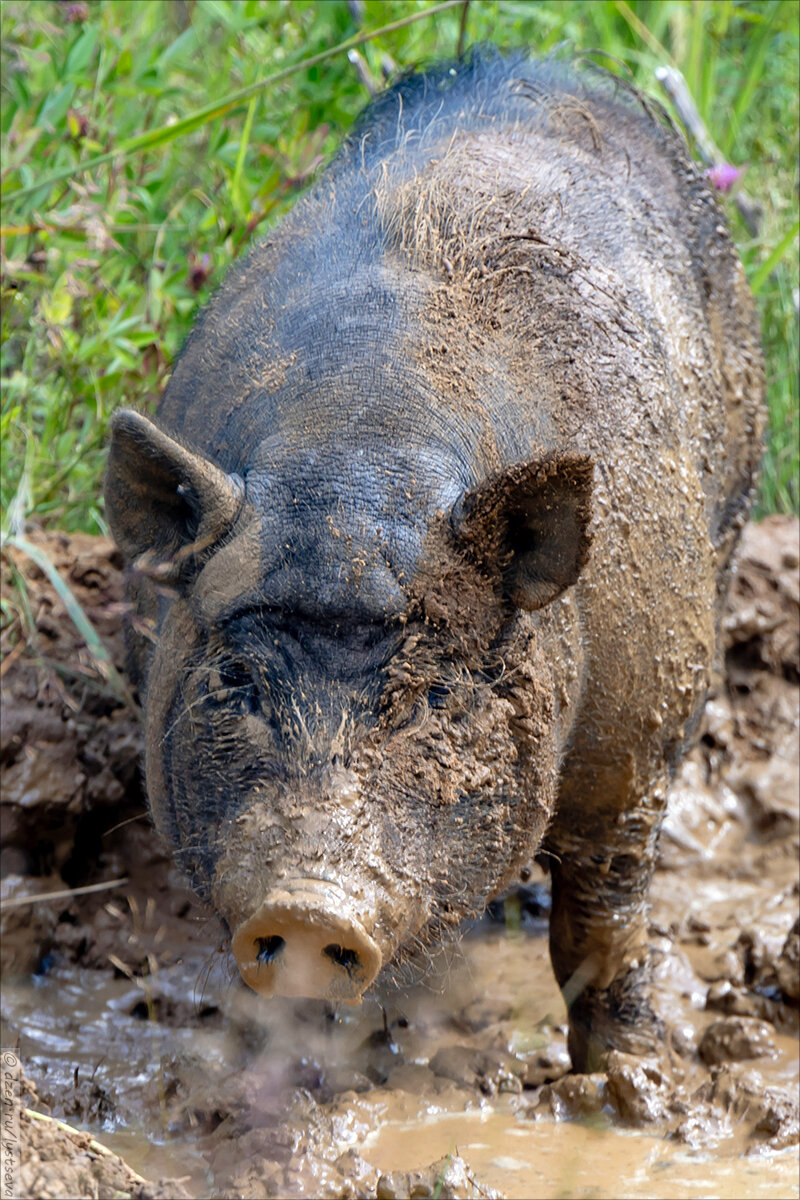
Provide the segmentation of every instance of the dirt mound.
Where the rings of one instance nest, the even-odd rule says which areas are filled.
[[[658,1169],[659,1195],[705,1195],[710,1151],[715,1195],[794,1195],[798,1122],[796,1093],[800,939],[798,916],[798,702],[800,618],[797,520],[776,516],[745,530],[725,625],[725,677],[707,707],[700,738],[674,782],[654,886],[651,925],[658,999],[672,1037],[659,1064],[616,1055],[602,1075],[569,1074],[563,1008],[547,959],[548,881],[538,870],[442,956],[424,987],[377,995],[357,1011],[278,1001],[266,1006],[234,977],[217,923],[194,903],[158,844],[145,813],[140,774],[138,716],[76,626],[51,578],[17,547],[3,552],[2,680],[4,1045],[17,1045],[36,1089],[23,1116],[23,1195],[423,1196],[552,1195],[626,1185],[626,1195],[648,1195],[641,1181]],[[48,556],[100,636],[116,671],[124,670],[124,589],[117,552],[106,540],[49,533],[30,537]],[[35,1116],[36,1111],[89,1128],[81,1134]],[[95,1135],[139,1172],[92,1142]],[[619,1128],[649,1131],[622,1140]]]
[[[2,589],[5,600],[0,645],[2,656],[3,713],[0,756],[3,772],[2,824],[4,873],[41,875],[58,872],[64,882],[75,886],[91,881],[97,860],[96,841],[105,826],[117,821],[126,805],[141,812],[146,808],[139,773],[141,738],[137,717],[110,686],[107,667],[93,655],[49,578],[33,560],[13,545],[2,555]],[[123,671],[125,654],[122,623],[125,606],[120,554],[109,540],[77,534],[33,533],[31,542],[46,554],[106,647],[114,669]]]
[[[20,1140],[25,1149],[20,1178],[20,1195],[36,1197],[40,1200],[61,1200],[68,1196],[99,1197],[103,1196],[124,1197],[134,1200],[189,1200],[189,1195],[178,1180],[149,1183],[130,1169],[121,1159],[88,1134],[31,1109],[23,1109],[21,1113]]]

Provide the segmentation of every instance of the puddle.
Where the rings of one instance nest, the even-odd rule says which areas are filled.
[[[594,1200],[620,1200],[627,1197],[667,1200],[708,1197],[720,1200],[782,1200],[799,1195],[797,1154],[785,1151],[766,1158],[723,1157],[675,1146],[662,1138],[606,1126],[594,1127],[574,1122],[534,1124],[519,1119],[518,1115],[488,1108],[478,1113],[436,1116],[405,1122],[389,1121],[366,1139],[361,1154],[382,1172],[409,1171],[455,1153],[468,1162],[477,1179],[512,1200],[535,1196],[539,1200],[562,1200],[566,1197]]]

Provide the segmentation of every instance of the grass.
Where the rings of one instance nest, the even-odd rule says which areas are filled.
[[[369,95],[346,51],[357,40],[365,69],[379,82],[384,70],[454,53],[458,44],[488,39],[507,45],[529,44],[544,52],[563,41],[602,50],[622,62],[646,91],[659,95],[654,69],[665,62],[679,66],[713,138],[731,162],[744,169],[743,186],[763,209],[759,235],[750,235],[730,198],[725,203],[762,315],[769,381],[770,428],[759,503],[761,511],[798,511],[797,249],[798,5],[784,0],[569,0],[474,0],[466,9],[418,0],[365,0],[360,24],[345,0],[147,0],[102,0],[86,3],[4,0],[2,13],[2,349],[3,527],[21,532],[25,520],[94,532],[105,528],[100,492],[106,419],[117,404],[146,407],[156,398],[195,315],[234,258],[284,213],[336,146]]]

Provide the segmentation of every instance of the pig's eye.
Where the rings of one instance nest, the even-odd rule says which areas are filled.
[[[234,704],[238,709],[255,714],[261,711],[259,691],[248,665],[233,658],[222,663],[209,674],[208,696],[217,704]]]
[[[452,685],[446,681],[439,680],[432,684],[428,691],[427,697],[429,706],[435,709],[439,709],[445,706],[447,699],[451,693]]]

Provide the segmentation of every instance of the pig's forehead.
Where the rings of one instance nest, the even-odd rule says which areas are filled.
[[[248,500],[264,512],[275,511],[290,520],[295,513],[338,515],[344,521],[379,515],[425,524],[437,507],[450,508],[472,481],[468,470],[454,459],[449,447],[432,443],[428,445],[401,445],[372,431],[370,438],[350,437],[339,428],[330,438],[288,439],[283,435],[263,441],[246,469],[245,478]]]
[[[248,508],[258,519],[259,578],[250,598],[252,603],[313,616],[341,614],[363,621],[382,620],[403,611],[408,587],[424,555],[428,531],[438,516],[450,512],[463,487],[434,455],[408,454],[395,449],[339,446],[283,452],[276,446],[266,448],[246,477]]]

